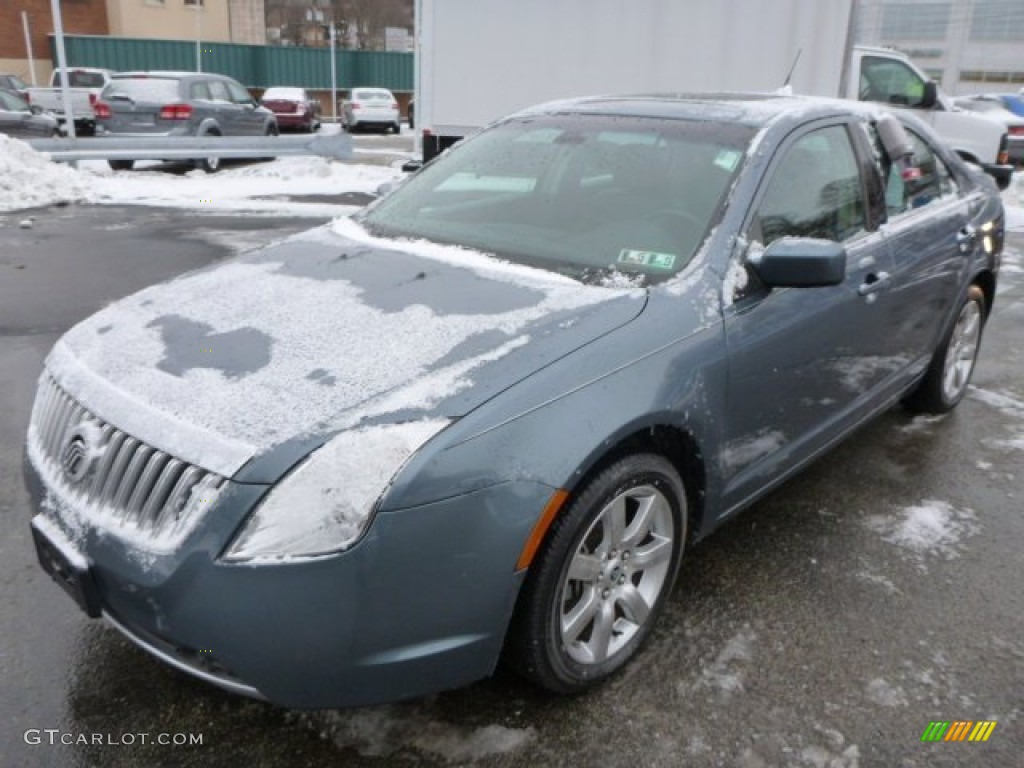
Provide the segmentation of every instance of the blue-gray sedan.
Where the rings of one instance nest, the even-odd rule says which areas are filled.
[[[26,477],[39,509],[31,523],[41,563],[90,616],[101,617],[168,664],[226,688],[294,707],[358,705],[426,694],[488,676],[502,658],[547,690],[576,693],[609,677],[638,652],[672,589],[685,549],[894,403],[940,413],[956,407],[966,391],[996,290],[1004,212],[991,182],[947,149],[917,120],[842,102],[775,96],[651,96],[564,101],[509,117],[450,150],[357,216],[135,294],[83,321],[55,344],[41,377],[27,441]]]

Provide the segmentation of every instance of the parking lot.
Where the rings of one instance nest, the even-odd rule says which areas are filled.
[[[7,534],[0,540],[0,668],[4,765],[158,766],[311,765],[654,766],[1010,766],[1024,753],[1024,561],[1021,557],[1024,435],[1024,231],[1010,232],[995,311],[988,326],[973,387],[962,405],[946,417],[915,417],[895,408],[688,553],[672,598],[644,653],[609,685],[581,698],[545,697],[505,671],[476,685],[423,700],[357,710],[298,712],[237,698],[170,670],[100,623],[88,620],[37,566],[27,524],[32,512],[21,479],[21,447],[43,358],[63,330],[115,299],[158,281],[326,221],[324,217],[113,206],[72,205],[35,211],[32,229],[16,226],[28,214],[0,214],[0,444],[0,513]],[[933,721],[997,721],[986,743],[921,743],[926,727]],[[405,151],[407,138],[364,137],[357,143],[367,159]],[[185,744],[155,744],[159,737],[185,734]],[[352,205],[342,194],[316,202]]]

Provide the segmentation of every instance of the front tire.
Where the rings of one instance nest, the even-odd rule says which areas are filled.
[[[111,169],[115,171],[123,171],[132,170],[135,160],[108,160],[108,164]]]
[[[937,347],[925,376],[914,390],[904,401],[911,410],[937,414],[949,412],[961,401],[967,391],[979,351],[986,311],[984,292],[976,285],[972,285],[958,311],[956,320]]]
[[[566,694],[580,693],[608,678],[629,661],[648,636],[672,588],[681,561],[686,538],[688,513],[684,486],[672,464],[656,454],[638,454],[618,460],[592,479],[553,524],[523,587],[508,638],[507,659],[522,674],[549,691]]]

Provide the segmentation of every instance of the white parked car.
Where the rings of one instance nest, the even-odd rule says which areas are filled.
[[[400,130],[400,115],[397,100],[389,90],[378,88],[354,88],[350,99],[344,103],[342,111],[342,126],[347,131],[354,131],[365,126],[379,128],[386,132],[391,131],[397,134]]]

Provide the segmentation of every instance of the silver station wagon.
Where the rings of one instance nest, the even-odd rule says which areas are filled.
[[[879,413],[898,403],[937,413],[953,409],[966,391],[995,295],[1004,233],[1002,202],[990,181],[939,144],[926,125],[852,103],[773,95],[600,97],[560,103],[511,116],[451,149],[359,214],[114,302],[64,335],[46,359],[28,433],[26,477],[38,510],[30,523],[41,564],[91,617],[101,617],[167,664],[233,691],[301,708],[360,705],[428,694],[489,676],[502,658],[546,690],[571,694],[608,679],[639,653],[672,589],[686,549]]]

